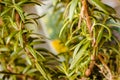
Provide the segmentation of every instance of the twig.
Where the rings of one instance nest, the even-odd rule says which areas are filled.
[[[0,20],[0,26],[3,25],[3,22],[1,17]]]
[[[93,63],[101,70],[100,73],[102,73],[105,78],[109,80],[109,77],[106,76],[103,70],[103,68],[99,67],[101,66],[96,63]]]
[[[20,17],[18,13],[16,11],[15,15],[15,19],[18,29],[20,29]]]
[[[94,46],[96,42],[95,38],[93,38],[92,27],[92,25],[90,17],[88,11],[87,1],[86,0],[82,0],[82,4],[81,15],[79,19],[78,28],[80,26],[81,22],[81,16],[83,16],[84,15],[87,25],[89,33],[90,33],[90,37],[93,39],[92,42],[92,46]]]
[[[91,22],[88,12],[88,8],[86,0],[82,0],[82,2],[84,13],[86,20],[89,33],[91,34],[92,30],[91,32]]]
[[[15,73],[10,72],[0,71],[0,74],[12,75],[18,75],[25,76],[25,74]]]
[[[110,70],[102,58],[100,54],[99,53],[98,57],[101,62],[108,72],[109,74],[109,78],[110,76],[109,80],[113,80],[112,77],[111,71]]]

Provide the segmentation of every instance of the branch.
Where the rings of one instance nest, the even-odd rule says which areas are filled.
[[[26,76],[23,74],[17,73],[7,72],[3,71],[0,71],[0,74],[12,75],[17,75]]]
[[[3,25],[3,22],[1,17],[0,20],[0,26]]]
[[[108,72],[110,76],[108,77],[110,77],[109,80],[114,80],[112,78],[112,74],[110,70],[102,58],[100,54],[99,53],[98,57],[100,61],[106,69]]]
[[[98,72],[102,73],[105,78],[109,80],[109,77],[105,75],[103,68],[104,67],[100,68],[102,67],[96,63],[95,64],[101,71]]]
[[[89,33],[91,34],[92,30],[91,32],[91,22],[88,12],[88,8],[86,0],[82,0],[83,9],[85,17],[86,20]]]

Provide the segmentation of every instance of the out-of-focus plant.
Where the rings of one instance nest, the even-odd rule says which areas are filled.
[[[35,0],[0,0],[0,75],[2,80],[4,79],[5,80],[53,80],[52,78],[56,76],[57,76],[55,72],[55,65],[57,64],[57,60],[55,56],[47,50],[43,48],[35,48],[34,46],[37,44],[41,44],[45,43],[45,37],[42,35],[35,33],[31,30],[29,28],[34,26],[26,25],[29,24],[36,26],[34,27],[38,26],[37,20],[41,17],[37,14],[32,13],[28,14],[28,13],[24,11],[23,7],[29,5],[27,4],[40,5],[42,4],[42,2]]]
[[[63,53],[66,52],[67,48],[67,46],[66,48],[64,44],[61,44],[61,42],[59,38],[59,34],[64,21],[63,20],[63,12],[65,8],[66,7],[62,4],[59,4],[57,0],[56,0],[52,3],[54,4],[49,5],[48,10],[45,17],[43,17],[44,22],[46,27],[46,32],[48,35],[48,37],[51,41],[50,40],[51,44],[55,50],[57,54],[58,53],[59,55],[59,53]]]
[[[53,0],[54,5],[56,4],[55,8],[56,8],[61,4],[64,6],[62,16],[63,14],[63,19],[61,18],[62,19],[58,22],[63,21],[65,22],[61,23],[63,26],[60,31],[59,34],[59,40],[61,40],[61,44],[65,45],[67,47],[67,51],[63,53],[59,54],[59,55],[63,56],[63,60],[58,68],[64,75],[60,75],[60,77],[62,77],[66,80],[119,80],[120,78],[120,42],[118,39],[118,38],[120,34],[119,29],[120,31],[120,20],[117,16],[116,18],[116,11],[111,7],[103,3],[99,0]],[[58,10],[62,11],[61,8]],[[54,13],[56,12],[55,10]],[[53,32],[54,34],[54,29]]]
[[[41,17],[36,14],[32,13],[29,14],[24,11],[23,7],[29,4],[37,5],[41,5],[42,3],[36,0],[0,0],[0,75],[1,79],[10,80],[120,80],[120,42],[116,33],[120,36],[120,19],[115,15],[116,13],[114,9],[107,5],[102,3],[100,0],[53,0],[53,12],[50,14],[48,14],[48,20],[46,24],[50,32],[50,38],[55,42],[53,43],[61,53],[56,56],[44,48],[36,48],[35,45],[45,43],[45,37],[42,35],[33,32],[30,28],[31,26],[26,24],[38,26],[37,20]],[[60,61],[58,57],[62,58]]]

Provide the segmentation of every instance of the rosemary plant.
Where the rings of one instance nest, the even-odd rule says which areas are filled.
[[[68,51],[67,49],[66,53],[61,53],[60,56],[61,54],[64,58],[64,61],[62,61],[60,66],[58,66],[58,68],[64,75],[60,77],[62,77],[66,80],[119,80],[120,78],[120,42],[118,39],[119,36],[116,36],[115,32],[119,34],[120,26],[120,20],[116,15],[116,11],[111,7],[103,3],[99,0],[54,0],[54,3],[56,3],[56,5],[62,4],[64,7],[64,13],[62,21],[64,21],[63,26],[59,34],[60,39],[62,44],[63,44],[67,47]]]
[[[0,0],[0,76],[2,80],[52,80],[52,76],[53,78],[56,74],[54,70],[56,68],[51,66],[54,65],[56,65],[57,61],[55,56],[52,54],[47,50],[43,48],[37,48],[33,47],[37,44],[40,44],[45,43],[45,37],[42,35],[35,33],[31,30],[29,28],[34,26],[29,26],[31,25],[38,26],[37,20],[38,18],[42,17],[37,14],[32,14],[34,13],[27,14],[29,13],[25,12],[23,8],[29,4],[37,5],[41,5],[42,4],[40,1],[32,0]],[[30,24],[28,27],[27,24]],[[56,62],[54,62],[55,60]],[[35,17],[32,17],[33,16]]]
[[[33,32],[33,30],[29,29],[32,25],[38,26],[37,20],[41,17],[37,14],[32,13],[28,14],[23,8],[29,4],[38,5],[42,5],[42,2],[35,0],[0,0],[0,76],[1,80],[120,80],[120,41],[116,35],[116,33],[120,36],[120,19],[116,15],[116,11],[111,7],[103,3],[99,0],[53,0],[54,4],[52,13],[49,18],[48,22],[47,27],[52,29],[55,34],[50,34],[54,40],[59,40],[57,46],[61,52],[57,55],[53,54],[44,48],[40,47],[39,49],[34,46],[37,44],[41,44],[45,43],[45,39],[46,37],[40,34]],[[59,43],[63,47],[59,47]],[[65,48],[62,52],[61,48]],[[61,58],[62,56],[62,60],[58,60]],[[54,45],[56,46],[56,42]],[[53,20],[56,19],[56,21]]]

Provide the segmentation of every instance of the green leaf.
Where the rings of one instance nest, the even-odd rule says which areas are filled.
[[[119,55],[120,55],[120,51],[113,47],[108,47],[110,48],[116,53]]]
[[[30,43],[31,47],[33,45],[41,44],[45,43],[45,41],[34,41]]]
[[[0,51],[9,51],[9,49],[7,47],[1,46]]]
[[[40,39],[44,38],[45,36],[35,33],[32,33],[27,36],[30,37]]]
[[[18,48],[17,50],[12,52],[10,56],[10,59],[8,64],[9,64],[13,63],[15,59],[16,59],[20,56],[23,49],[22,48]]]
[[[35,51],[30,45],[26,45],[26,46],[28,50],[35,59],[37,60],[37,56]]]
[[[31,59],[27,56],[29,55],[26,55],[26,60],[30,66],[31,65],[32,65]]]
[[[104,27],[101,27],[101,28],[97,36],[96,42],[96,46],[98,46],[98,45],[101,40],[103,36],[103,33]]]
[[[69,23],[69,21],[67,21],[63,26],[60,31],[59,36],[60,38],[62,35],[64,30]]]
[[[0,15],[3,16],[4,15],[12,9],[13,8],[7,8],[7,9],[3,11]]]
[[[21,7],[17,5],[14,5],[14,6],[18,13],[22,21],[25,22],[25,19],[23,11]]]
[[[90,41],[86,41],[88,42],[84,45],[83,46],[79,51],[78,53],[72,61],[70,67],[70,69],[73,69],[76,65],[77,64],[78,64],[81,58],[84,54],[87,54],[85,52],[89,45],[90,45]]]
[[[42,58],[40,59],[45,60],[45,58],[40,52],[36,51],[35,52]]]
[[[113,8],[109,6],[104,4],[99,0],[90,0],[97,8],[105,13],[110,15],[111,14],[115,14],[116,12]]]
[[[70,21],[72,21],[74,13],[75,10],[78,3],[78,0],[73,0],[69,3],[71,4],[70,7],[69,13],[68,18],[69,16]]]
[[[26,66],[28,67],[25,67],[22,73],[25,74],[30,68],[30,66]]]
[[[19,32],[19,39],[20,45],[23,49],[23,31],[21,29]]]
[[[68,71],[69,71],[66,64],[63,62],[62,61],[62,65],[58,66],[58,69],[62,72],[68,77],[68,73],[69,75]]]
[[[18,33],[18,31],[14,31],[16,32],[12,32],[7,38],[6,43],[7,45],[13,37]]]
[[[18,46],[18,40],[17,40],[14,45],[14,50],[16,53]]]
[[[65,44],[66,47],[71,41],[72,41],[82,36],[79,35],[71,38],[70,37],[70,41],[69,39]]]
[[[75,59],[76,54],[77,54],[81,46],[85,44],[83,43],[87,43],[85,42],[88,40],[84,39],[81,41],[80,41],[79,45],[78,43],[75,49],[74,50],[73,55],[73,59]]]
[[[21,51],[22,53],[23,48],[19,47],[18,46],[17,50],[12,52],[10,56],[13,57],[16,55],[18,55]]]
[[[108,32],[109,34],[108,39],[111,40],[112,33],[111,32],[110,28],[109,27],[105,25],[100,23],[98,23],[94,24],[102,27],[105,28]],[[102,28],[101,29],[100,33],[101,31],[102,33]],[[102,37],[102,34],[101,35]],[[99,41],[98,40],[98,42],[99,42]]]
[[[40,1],[36,2],[37,1],[27,1],[26,4],[35,4],[41,6],[41,4],[44,4]]]
[[[70,75],[68,75],[71,80],[75,80],[78,75],[79,74],[74,74],[75,72],[75,70],[73,70],[68,74]]]
[[[22,0],[16,4],[20,6],[26,3],[28,1],[26,0]]]
[[[8,18],[13,28],[16,28],[14,29],[18,30],[18,27],[11,17],[9,16]]]
[[[26,74],[29,74],[37,72],[37,69],[31,69],[27,71]]]
[[[43,68],[42,69],[42,65],[41,67],[40,65],[37,61],[35,64],[36,67],[40,72],[46,80],[52,80],[47,74]]]

